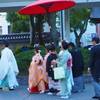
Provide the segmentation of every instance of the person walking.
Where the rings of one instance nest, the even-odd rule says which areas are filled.
[[[47,59],[46,64],[46,70],[48,74],[49,78],[48,82],[49,80],[49,85],[48,83],[49,87],[49,92],[46,94],[50,95],[54,95],[52,94],[55,93],[59,91],[59,81],[54,79],[54,72],[53,68],[57,66],[56,65],[54,66],[53,67],[52,61],[57,59],[57,54],[55,52],[55,47],[54,44],[50,45],[48,49],[49,49],[49,52],[50,54]]]
[[[19,72],[15,57],[14,56],[12,51],[8,48],[9,44],[9,42],[6,38],[3,42],[3,46],[4,48],[1,52],[0,67],[0,88],[7,87],[10,89],[8,90],[15,90],[13,89],[19,85],[16,78],[16,74],[17,76]]]
[[[73,81],[72,72],[72,66],[71,68],[72,64],[72,57],[70,53],[68,51],[68,45],[70,45],[66,42],[62,42],[60,48],[61,46],[62,53],[58,55],[58,57],[57,61],[52,61],[57,63],[57,67],[63,67],[65,72],[65,78],[61,79],[59,79],[60,85],[60,92],[57,93],[57,95],[63,95],[60,97],[65,99],[69,98],[70,94],[71,96],[72,85],[74,85]]]
[[[92,43],[93,47],[91,49],[90,58],[88,70],[88,72],[89,74],[91,70],[92,72],[91,71],[93,79],[93,83],[95,94],[96,95],[91,98],[100,100],[100,85],[99,81],[100,77],[100,44],[99,43],[100,41],[98,37],[94,37],[93,39],[92,37]]]
[[[82,74],[83,76],[82,72],[84,71],[84,63],[82,54],[80,50],[75,48],[75,46],[73,42],[70,42],[69,45],[70,52],[72,56],[72,70],[74,81],[74,85],[72,89],[72,92],[82,92],[84,89],[84,85],[83,78]]]
[[[41,55],[40,54],[40,48],[39,47],[35,47],[34,50],[35,55],[32,57],[32,59],[29,69],[29,85],[28,90],[31,92],[35,92],[36,94],[36,92],[40,93],[44,93],[46,89],[46,85],[47,85],[45,82],[45,77],[43,73],[44,73],[44,70],[42,65],[43,61],[43,59]]]

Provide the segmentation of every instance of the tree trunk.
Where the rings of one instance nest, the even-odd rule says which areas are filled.
[[[38,26],[38,30],[39,42],[40,45],[44,45],[44,43],[42,35],[42,21],[44,18],[42,14],[39,14],[38,17],[38,24],[37,24]]]
[[[50,27],[50,30],[51,42],[55,42],[54,43],[57,47],[58,43],[58,33],[56,29],[56,13],[48,13],[47,16],[47,21]]]
[[[88,23],[88,19],[84,21],[83,27],[80,28],[80,32],[78,36],[77,29],[74,29],[74,33],[76,38],[75,41],[77,46],[78,44],[79,43],[82,36],[85,32],[87,28]]]
[[[31,29],[30,36],[30,45],[33,46],[34,46],[35,40],[35,34],[34,21],[34,15],[30,15],[30,22],[31,26],[30,24]]]
[[[75,43],[76,41],[76,45],[78,45],[80,41],[81,37],[78,36],[77,38],[76,36]]]

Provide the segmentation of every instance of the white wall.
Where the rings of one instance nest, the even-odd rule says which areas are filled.
[[[84,47],[88,45],[91,45],[93,43],[86,38],[87,36],[87,34],[96,33],[96,26],[95,25],[91,26],[89,22],[88,25],[86,32],[83,34],[81,39],[80,42],[82,42],[82,46]],[[70,33],[70,41],[75,43],[75,37],[74,33]]]
[[[8,34],[8,25],[10,25],[6,20],[6,12],[2,12],[1,14],[0,12],[1,15],[0,20],[0,24],[2,27],[2,34]]]

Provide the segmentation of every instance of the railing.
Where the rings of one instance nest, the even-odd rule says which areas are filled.
[[[30,37],[30,33],[12,33],[14,34],[1,35],[0,36],[0,41],[3,41],[4,39],[13,40],[17,40],[19,42],[18,40],[24,40],[28,39],[29,41]],[[48,43],[49,41],[50,43],[50,32],[43,32],[42,35],[44,42]],[[35,40],[37,43],[38,39],[38,33],[36,33],[35,36]],[[58,32],[58,37],[60,37],[60,34]]]
[[[16,34],[12,34],[0,35],[0,41],[5,40],[3,39],[13,40],[17,40],[26,39],[30,39],[30,34],[28,33],[22,33],[24,34],[18,33],[14,33]]]

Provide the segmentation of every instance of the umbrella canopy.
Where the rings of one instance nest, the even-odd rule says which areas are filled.
[[[37,14],[41,14],[54,12],[66,9],[71,7],[75,5],[76,3],[74,1],[70,0],[40,0],[38,1],[37,1],[23,8],[18,11],[19,14],[30,15]]]

